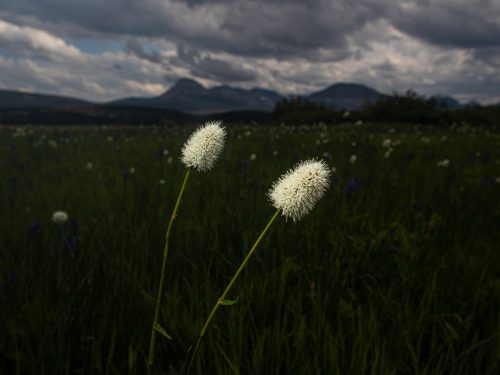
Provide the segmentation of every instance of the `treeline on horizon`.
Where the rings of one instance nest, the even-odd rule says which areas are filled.
[[[421,96],[411,90],[401,94],[397,93],[384,96],[374,103],[367,105],[359,110],[348,111],[344,109],[333,110],[319,103],[310,101],[302,97],[294,97],[282,100],[276,104],[272,113],[274,118],[285,123],[309,123],[314,122],[337,123],[349,121],[362,121],[392,123],[405,123],[447,125],[463,123],[480,126],[491,126],[500,124],[500,104],[484,106],[476,104],[457,108],[449,108],[446,102],[439,98]]]
[[[359,110],[332,109],[302,97],[293,97],[278,101],[271,112],[243,110],[206,114],[194,114],[165,109],[131,106],[116,106],[102,105],[86,107],[13,109],[0,110],[0,125],[130,125],[154,125],[167,126],[179,124],[195,124],[206,121],[217,120],[232,124],[305,124],[323,123],[332,125],[349,122],[392,123],[399,123],[446,126],[465,123],[472,126],[491,127],[500,125],[500,103],[486,106],[476,104],[454,108],[448,107],[447,102],[441,98],[421,96],[411,90],[403,94],[397,93],[383,96],[375,102],[369,103]]]

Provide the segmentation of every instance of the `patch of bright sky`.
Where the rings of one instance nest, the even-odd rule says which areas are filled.
[[[164,48],[159,49],[158,45],[153,42],[146,42],[142,44],[145,51],[149,53],[151,53],[160,52],[164,50]],[[175,52],[176,50],[175,45],[169,46],[171,45],[164,45],[165,48],[166,46],[166,50],[169,51]]]
[[[0,47],[0,56],[2,56],[6,58],[11,58],[15,56],[15,55],[8,51],[10,50],[6,49]]]

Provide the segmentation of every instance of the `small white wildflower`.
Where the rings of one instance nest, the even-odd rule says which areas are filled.
[[[357,120],[359,121],[356,121],[355,125],[357,126],[361,126],[363,123],[363,121],[361,120]]]
[[[68,219],[68,215],[66,212],[62,211],[55,211],[52,215],[52,221],[57,224],[61,224],[65,223]]]
[[[326,191],[330,184],[331,171],[323,160],[316,160],[312,159],[301,162],[280,177],[278,181],[274,183],[268,194],[273,206],[281,211],[281,214],[287,218],[292,218],[294,222],[299,220],[313,209],[316,204]]]
[[[384,156],[386,159],[390,157],[391,153],[393,152],[393,148],[389,148],[384,154]]]
[[[173,160],[173,158],[172,157],[168,157],[166,161],[167,164],[171,164]]]
[[[130,167],[129,172],[131,174],[135,174],[136,170],[135,167]]]
[[[382,144],[383,148],[387,148],[391,147],[392,143],[392,140],[390,138],[386,138],[383,142]]]
[[[165,148],[162,152],[164,156],[167,156],[169,153],[170,152],[166,149]]]
[[[351,144],[352,147],[356,147],[357,145],[357,144],[354,140]]]
[[[448,167],[450,165],[450,161],[447,159],[443,159],[445,160],[438,161],[436,165],[439,167]]]
[[[165,180],[164,179],[160,179],[159,182],[160,186],[161,185],[165,184]]]
[[[211,169],[219,156],[222,150],[226,133],[225,129],[220,126],[221,121],[217,121],[213,122],[209,122],[196,130],[189,138],[184,145],[182,151],[182,162],[188,167],[192,167],[200,171],[207,171]]]
[[[111,136],[108,136],[107,139],[108,142],[111,142],[115,139]]]
[[[255,161],[257,158],[256,153],[255,155],[254,153],[250,155],[249,160],[251,161]]]
[[[277,156],[278,154],[278,153],[275,149],[273,152],[273,156]]]
[[[354,154],[350,156],[349,162],[352,164],[356,163],[357,159],[357,156]]]
[[[500,177],[496,177],[495,180],[495,182],[496,184],[500,184]]]
[[[88,170],[92,170],[93,168],[93,164],[91,162],[87,162],[85,166],[85,169]]]

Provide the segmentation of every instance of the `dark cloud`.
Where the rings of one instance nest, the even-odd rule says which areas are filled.
[[[349,2],[345,0],[337,2],[321,0],[293,1],[207,1],[113,0],[104,1],[98,0],[75,1],[63,0],[7,0],[0,17],[12,20],[23,16],[25,21],[40,19],[60,26],[62,31],[75,27],[86,29],[91,33],[98,33],[162,38],[197,49],[207,49],[213,51],[231,53],[246,56],[269,56],[282,58],[315,56],[319,58],[318,49],[340,49],[345,47],[347,35],[378,16],[372,1]]]
[[[484,48],[476,50],[474,54],[475,58],[482,61],[486,63],[492,67],[498,69],[500,66],[500,47],[487,47],[489,48]]]
[[[410,35],[417,37],[437,45],[467,48],[478,48],[496,46],[500,46],[500,2],[488,0],[437,0],[433,1],[428,0],[424,1],[405,1],[390,8],[389,19],[394,26]]]
[[[93,58],[115,67],[115,80],[110,80],[108,86],[99,78],[100,94],[90,86],[81,88],[101,97],[109,97],[118,92],[120,79],[129,79],[126,88],[151,93],[158,92],[165,83],[163,76],[169,84],[184,76],[199,79],[206,85],[230,82],[245,87],[270,87],[284,93],[318,89],[339,81],[359,82],[389,91],[411,88],[427,94],[437,90],[442,93],[468,95],[484,98],[486,93],[492,97],[499,97],[497,86],[500,69],[500,1],[493,0],[208,0],[1,0],[0,21],[7,21],[7,33],[0,32],[0,45],[16,59],[31,58],[35,65],[42,60],[53,63],[54,70],[67,71],[68,77],[76,74],[77,65]],[[87,53],[78,49],[79,38],[113,40],[125,50]],[[62,84],[61,77],[47,67],[43,73],[53,78],[52,87]],[[32,26],[28,33],[21,33],[11,26]],[[38,82],[37,71],[25,68]],[[45,31],[50,35],[42,35],[36,31]],[[0,76],[0,83],[8,80]],[[15,64],[8,68],[15,71]]]
[[[161,63],[162,61],[161,55],[156,51],[149,52],[139,40],[135,39],[128,38],[125,44],[125,51],[136,56],[149,61],[156,63]]]
[[[189,49],[184,46],[178,46],[178,59],[189,67],[192,75],[211,79],[222,82],[236,82],[253,81],[256,77],[254,72],[242,67],[238,67],[225,60],[208,56],[202,56],[199,52]]]
[[[204,49],[247,56],[269,56],[281,58],[299,57],[320,58],[319,49],[345,49],[347,37],[367,24],[382,18],[406,33],[435,44],[469,48],[500,46],[500,3],[496,0],[404,0],[397,2],[390,0],[331,1],[327,0],[256,0],[252,1],[224,0],[142,0],[87,0],[83,1],[61,0],[3,0],[1,18],[13,20],[17,17],[33,23],[38,19],[45,24],[57,24],[64,32],[76,28],[94,33],[164,38],[197,49]]]

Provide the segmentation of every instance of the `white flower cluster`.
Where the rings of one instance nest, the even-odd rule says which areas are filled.
[[[280,177],[278,181],[274,183],[268,194],[273,206],[281,211],[282,215],[288,218],[292,218],[294,222],[298,221],[313,209],[316,204],[326,191],[330,184],[331,171],[323,160],[317,160],[311,159],[300,163]]]
[[[435,164],[439,167],[449,167],[450,163],[449,159],[445,159],[440,161],[439,161]]]
[[[193,133],[186,142],[183,147],[181,161],[188,167],[196,168],[199,171],[207,171],[211,169],[222,151],[226,134],[225,130],[221,125],[222,121],[216,121],[214,122],[208,122]]]
[[[65,223],[68,219],[68,215],[66,212],[62,211],[55,211],[52,215],[52,221],[57,224],[61,224]]]

